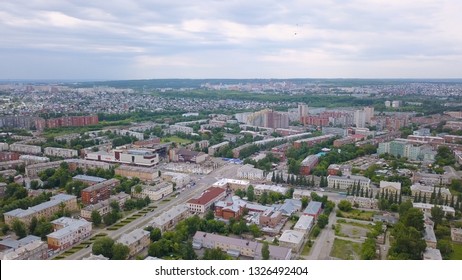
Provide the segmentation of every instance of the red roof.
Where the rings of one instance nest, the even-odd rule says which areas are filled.
[[[217,187],[210,187],[202,193],[202,195],[198,198],[194,198],[189,200],[188,203],[194,204],[205,205],[207,204],[214,199],[219,196],[227,190]]]

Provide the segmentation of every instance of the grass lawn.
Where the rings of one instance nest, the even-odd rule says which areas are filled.
[[[299,254],[302,255],[308,255],[314,243],[312,240],[311,243],[311,245],[309,244],[310,242],[307,241],[304,246],[301,253]]]
[[[450,257],[450,260],[462,260],[462,244],[452,242],[453,248],[453,252]]]
[[[161,139],[161,143],[175,142],[180,144],[184,144],[191,143],[192,141],[188,139],[181,138],[177,136],[172,136],[164,138]]]
[[[358,219],[358,220],[371,221],[373,216],[377,213],[374,211],[369,211],[354,209],[353,209],[348,212],[346,212],[339,210],[337,212],[337,217],[343,218]]]
[[[360,222],[347,221],[343,219],[339,219],[338,218],[337,223],[342,224],[347,224],[355,226],[364,228],[369,230],[373,230],[374,226],[370,224],[358,223]]]
[[[345,240],[337,239],[337,237],[334,241],[333,247],[330,256],[333,257],[345,260],[359,260],[361,251],[362,244]]]

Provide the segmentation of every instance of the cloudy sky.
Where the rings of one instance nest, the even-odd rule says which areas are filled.
[[[0,5],[0,79],[139,79],[162,78],[462,78],[462,1],[458,0],[277,0],[209,0],[205,1],[165,0],[1,0]]]

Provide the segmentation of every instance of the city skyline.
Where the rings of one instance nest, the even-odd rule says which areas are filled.
[[[0,57],[6,66],[0,72],[0,79],[97,79],[205,78],[443,78],[461,78],[462,58],[462,37],[458,35],[457,28],[462,22],[457,12],[461,10],[462,4],[451,1],[418,1],[394,2],[357,0],[346,3],[339,1],[329,1],[320,3],[261,1],[237,1],[229,2],[209,1],[184,5],[184,1],[174,1],[169,3],[136,1],[112,1],[110,6],[89,2],[75,1],[39,2],[18,1],[0,4],[0,31],[5,39],[0,43]]]

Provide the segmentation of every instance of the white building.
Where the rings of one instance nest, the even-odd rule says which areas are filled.
[[[354,118],[356,127],[358,128],[362,128],[366,127],[366,113],[362,110],[356,110],[354,114]]]
[[[264,172],[263,170],[256,168],[254,168],[254,166],[250,164],[246,164],[244,165],[238,169],[237,174],[238,178],[253,180],[261,180],[265,179]]]
[[[389,194],[394,193],[392,194],[396,193],[400,194],[401,192],[401,184],[400,182],[396,182],[380,181],[380,193],[384,193],[388,192]]]
[[[0,241],[0,246],[2,247],[2,251],[0,253],[0,260],[44,260],[48,258],[48,246],[46,242],[41,241],[40,237],[30,235],[18,240],[7,238]]]
[[[294,226],[293,230],[301,232],[304,236],[307,236],[311,229],[314,224],[314,216],[302,215]]]
[[[77,157],[78,155],[78,150],[60,148],[48,147],[47,146],[44,150],[44,154],[50,156],[66,158],[70,158]]]
[[[173,184],[175,184],[176,188],[181,188],[188,184],[191,180],[191,179],[190,175],[182,173],[172,172],[164,172],[162,173],[161,174],[161,178]]]
[[[413,207],[422,210],[423,212],[431,215],[431,207],[432,209],[435,205],[427,203],[413,203]],[[437,207],[443,208],[442,209],[446,215],[448,214],[455,215],[455,211],[453,207],[437,205]]]
[[[285,230],[279,239],[279,245],[284,247],[291,248],[294,253],[295,253],[299,252],[303,244],[305,235],[302,232],[293,230]]]
[[[443,198],[444,199],[448,198],[446,199],[450,200],[452,196],[448,188],[441,187],[441,188],[431,186],[423,185],[419,183],[414,183],[416,184],[411,185],[411,188],[412,196],[416,197],[421,196],[421,198],[426,197],[427,201],[429,201],[434,191],[437,196],[440,191]]]
[[[129,247],[130,251],[129,254],[129,258],[134,256],[140,252],[148,246],[150,242],[150,233],[147,231],[140,229],[136,229],[131,232],[127,234],[123,234],[116,242],[124,245]]]
[[[54,250],[62,250],[67,248],[85,239],[91,235],[92,223],[89,222],[83,219],[74,219],[66,217],[62,217],[51,222],[55,231],[47,235],[48,247]]]
[[[170,125],[167,131],[170,134],[174,134],[179,132],[181,133],[190,134],[194,132],[193,128],[187,126],[177,125]]]
[[[0,142],[0,151],[5,151],[9,150],[9,145],[6,143]]]
[[[268,185],[258,184],[254,186],[254,192],[255,196],[259,196],[263,194],[265,192],[275,192],[285,195],[289,189],[290,188],[274,185]]]
[[[246,190],[250,184],[251,183],[247,180],[240,180],[234,179],[224,178],[219,180],[212,185],[214,187],[219,187],[225,189],[229,188],[234,191],[238,190],[236,189]]]
[[[165,212],[158,216],[153,219],[150,224],[152,227],[160,229],[162,233],[166,231],[171,230],[175,227],[177,223],[184,219],[186,219],[189,215],[189,209],[187,205],[185,204],[181,204],[171,208]]]
[[[30,165],[39,163],[43,163],[50,162],[50,159],[47,157],[38,156],[30,155],[20,155],[18,159],[24,161],[25,165]]]
[[[354,196],[348,196],[347,199],[353,206],[354,207],[360,208],[377,209],[378,207],[378,203],[377,199],[373,198],[360,197]]]
[[[225,147],[229,145],[229,142],[227,141],[223,141],[225,142],[222,142],[218,144],[208,147],[208,154],[211,156],[213,156],[215,153],[216,152]]]
[[[142,187],[141,188],[141,192],[137,192],[137,186],[136,186],[132,187],[131,193],[133,197],[140,198],[149,197],[151,201],[155,201],[159,200],[172,193],[173,191],[173,184],[168,182],[163,182],[159,184],[145,185],[137,185]]]
[[[205,211],[209,209],[212,204],[222,199],[226,196],[226,190],[218,187],[210,187],[203,192],[200,197],[192,199],[190,199],[187,203],[187,205],[191,212],[200,213],[205,213]]]
[[[29,145],[23,144],[14,143],[9,146],[10,151],[15,152],[23,153],[28,154],[41,154],[42,151],[40,146]]]
[[[358,185],[358,182],[360,187],[365,189],[370,188],[371,181],[369,178],[362,176],[358,175],[338,176],[334,175],[330,175],[327,177],[328,183],[328,187],[330,188],[334,188],[345,190],[349,188],[352,188],[354,184]]]

